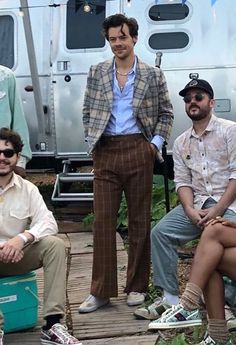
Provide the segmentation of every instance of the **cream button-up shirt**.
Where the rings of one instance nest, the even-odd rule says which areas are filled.
[[[38,189],[35,185],[28,181],[21,178],[20,176],[13,173],[13,176],[10,182],[0,193],[0,242],[4,242],[20,233],[24,232],[26,230],[33,235],[36,241],[48,235],[55,235],[58,231],[57,224],[53,216],[51,211],[49,211]]]
[[[182,186],[187,186],[192,188],[194,195],[194,204],[195,208],[201,208],[206,200],[210,197],[217,202],[222,196],[226,189],[230,179],[236,179],[236,123],[231,121],[220,118],[212,115],[208,125],[204,132],[200,136],[196,134],[193,128],[190,128],[177,138],[174,144],[173,153],[175,172],[175,176],[176,190]],[[228,207],[236,213],[236,200]]]

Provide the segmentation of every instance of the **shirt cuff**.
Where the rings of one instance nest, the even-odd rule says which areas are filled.
[[[158,135],[155,135],[152,140],[151,143],[155,145],[160,152],[161,152],[163,144],[165,140],[165,139]]]

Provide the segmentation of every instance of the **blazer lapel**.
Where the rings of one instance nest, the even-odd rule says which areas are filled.
[[[109,108],[108,112],[110,112],[112,111],[113,99],[113,60],[109,60],[111,61],[107,61],[102,65],[101,72],[101,80],[103,88],[104,96],[108,102]]]

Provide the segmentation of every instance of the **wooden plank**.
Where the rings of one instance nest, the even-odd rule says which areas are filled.
[[[73,323],[73,327],[74,335],[80,339],[86,339],[114,337],[133,335],[137,335],[139,333],[143,333],[147,331],[149,322],[148,320],[139,320],[134,317],[133,313],[136,307],[131,307],[127,306],[126,301],[126,297],[121,297],[111,299],[111,303],[106,306],[97,310],[96,312],[84,314],[78,314],[78,305],[71,305],[71,311]]]
[[[89,340],[85,340],[83,341],[83,345],[154,345],[157,339],[158,339],[158,335],[139,335],[141,336],[124,337],[108,338]]]
[[[86,226],[81,222],[68,221],[62,220],[64,221],[57,221],[60,233],[71,233],[88,232],[92,232],[92,225]]]
[[[4,345],[35,345],[40,345],[40,330],[37,330],[37,332],[32,332],[30,331],[17,333],[7,334],[4,337]]]
[[[157,339],[158,339],[158,335],[141,335],[139,336],[135,336],[127,337],[125,336],[113,338],[107,338],[88,340],[83,340],[83,345],[154,345]],[[32,332],[26,332],[7,334],[4,337],[4,345],[17,345],[21,344],[28,345],[40,345],[40,331],[30,333]],[[20,337],[20,342],[18,341]]]
[[[92,269],[92,253],[88,254],[82,255],[72,255],[71,265],[70,270],[67,289],[68,293],[69,301],[70,304],[77,303],[82,303],[89,293],[91,281]],[[118,291],[119,295],[123,295],[123,290],[125,286],[126,277],[127,257],[127,253],[124,251],[117,251],[117,259],[118,263],[117,268],[118,284],[119,288]]]
[[[92,253],[93,251],[93,236],[91,232],[86,232],[84,233],[67,233],[67,235],[70,241],[71,247],[71,254],[79,254]],[[123,240],[122,239],[118,232],[116,235],[117,246],[117,250],[124,250]]]

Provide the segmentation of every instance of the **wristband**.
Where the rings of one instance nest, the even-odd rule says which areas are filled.
[[[19,236],[24,242],[25,245],[28,241],[27,235],[26,237],[23,233],[21,233],[16,236]]]

